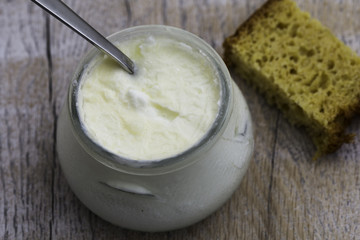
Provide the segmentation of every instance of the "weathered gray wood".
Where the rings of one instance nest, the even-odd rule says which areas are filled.
[[[275,108],[268,106],[262,97],[234,76],[249,104],[255,128],[256,150],[249,170],[239,188],[225,205],[208,218],[186,229],[165,233],[143,233],[126,230],[110,224],[96,216],[83,206],[70,189],[61,171],[55,151],[56,120],[67,93],[67,87],[80,57],[90,48],[89,44],[29,1],[12,0],[0,2],[0,19],[1,23],[0,48],[0,239],[7,239],[303,239],[355,239],[360,233],[360,222],[359,137],[352,143],[343,147],[336,153],[328,156],[315,163],[310,160],[314,149],[308,138],[302,131],[291,126]],[[99,0],[85,1],[65,0],[66,3],[103,34],[107,35],[127,27],[145,24],[165,24],[180,27],[198,35],[210,44],[221,54],[223,39],[234,32],[238,25],[262,4],[264,0],[249,1],[243,0],[205,0],[199,1],[165,0],[159,1]],[[332,30],[340,38],[360,54],[360,4],[355,0],[297,0],[300,6],[311,13]],[[349,131],[360,134],[360,117],[354,119]]]
[[[50,223],[53,217],[52,212],[52,198],[53,194],[52,183],[53,175],[54,147],[52,138],[54,130],[54,117],[51,110],[50,87],[51,83],[48,79],[48,65],[46,51],[45,20],[41,11],[29,2],[17,0],[9,2],[0,2],[1,39],[0,44],[0,90],[1,94],[0,101],[0,147],[1,151],[0,160],[0,239],[31,239],[50,238]]]

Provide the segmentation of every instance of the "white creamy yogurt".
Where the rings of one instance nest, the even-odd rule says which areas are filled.
[[[78,109],[80,118],[84,127],[91,138],[105,149],[118,155],[135,160],[148,160],[161,159],[179,154],[192,146],[202,138],[212,125],[219,109],[220,90],[218,78],[216,72],[204,54],[188,45],[162,36],[151,35],[138,37],[118,44],[118,47],[136,63],[136,72],[133,76],[123,70],[111,60],[100,56],[92,61],[83,76],[78,94]]]

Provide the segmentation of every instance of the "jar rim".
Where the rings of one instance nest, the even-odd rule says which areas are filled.
[[[169,37],[173,37],[198,49],[207,57],[211,65],[215,68],[220,84],[220,102],[217,114],[211,126],[200,140],[184,151],[166,158],[151,160],[135,160],[118,155],[106,149],[94,141],[86,132],[81,122],[77,108],[78,107],[77,100],[78,91],[83,74],[87,69],[87,65],[101,52],[93,46],[89,51],[81,60],[77,67],[68,91],[68,109],[74,134],[81,146],[99,162],[109,167],[119,171],[142,175],[147,175],[156,172],[169,172],[186,166],[196,161],[196,157],[194,157],[199,150],[212,145],[216,140],[215,136],[219,135],[221,129],[226,121],[229,110],[229,104],[232,90],[230,86],[230,82],[231,76],[223,60],[213,48],[203,40],[197,36],[187,31],[174,27],[162,25],[143,25],[125,29],[111,35],[107,38],[112,42],[120,42],[127,38],[135,35],[156,34],[162,34]]]

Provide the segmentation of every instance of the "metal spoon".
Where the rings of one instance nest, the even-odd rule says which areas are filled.
[[[117,61],[124,70],[131,74],[135,73],[134,72],[134,62],[123,53],[109,41],[86,22],[60,0],[32,0],[32,1],[62,22],[80,35],[87,40],[92,44],[110,56],[116,61]]]

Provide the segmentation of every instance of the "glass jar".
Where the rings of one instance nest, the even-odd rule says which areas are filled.
[[[144,231],[165,231],[181,228],[192,224],[206,217],[222,205],[232,194],[236,190],[248,167],[253,151],[253,135],[251,119],[247,104],[239,89],[233,81],[224,63],[215,50],[202,40],[189,32],[173,27],[155,26],[141,26],[127,29],[114,34],[108,38],[114,43],[130,39],[135,36],[151,33],[164,35],[185,43],[200,50],[208,60],[216,71],[220,82],[221,96],[219,111],[213,124],[201,140],[184,152],[169,158],[151,161],[141,161],[123,158],[104,149],[87,136],[81,125],[77,110],[77,92],[82,75],[86,70],[88,63],[96,56],[101,53],[94,48],[82,59],[77,68],[69,89],[67,100],[59,117],[57,133],[57,149],[61,167],[70,186],[76,195],[89,209],[102,218],[116,225],[130,229]]]

